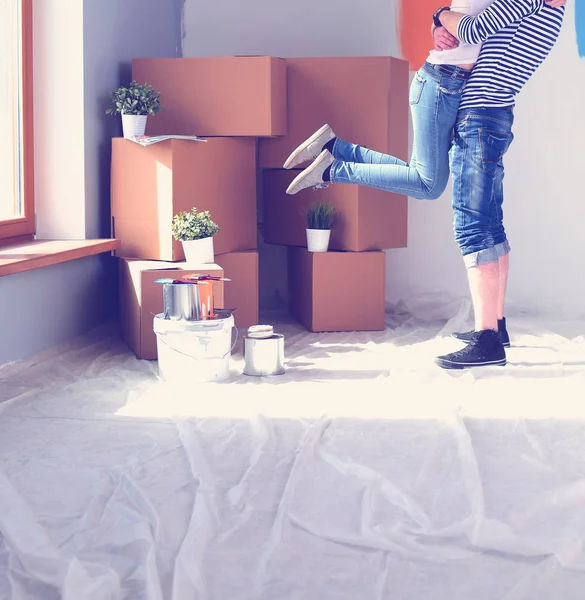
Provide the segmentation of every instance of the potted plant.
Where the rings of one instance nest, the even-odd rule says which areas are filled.
[[[198,212],[195,207],[190,211],[183,211],[173,217],[172,226],[172,234],[175,240],[182,242],[185,257],[187,262],[195,264],[214,263],[214,255],[213,236],[221,230],[218,225],[211,219],[209,211]]]
[[[305,212],[305,218],[307,227],[306,231],[307,237],[307,247],[310,252],[327,252],[329,244],[331,229],[335,222],[337,212],[334,206],[326,202],[319,201],[309,206]]]
[[[111,102],[111,106],[106,110],[106,114],[114,115],[121,114],[122,118],[123,134],[125,138],[130,138],[144,135],[148,115],[154,115],[161,111],[162,107],[160,103],[160,93],[147,84],[139,85],[134,79],[128,87],[121,87],[110,94]]]

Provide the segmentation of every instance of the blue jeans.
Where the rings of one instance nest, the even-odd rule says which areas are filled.
[[[513,139],[512,127],[514,118],[513,109],[509,108],[485,108],[467,109],[460,111],[455,128],[454,142],[450,151],[450,163],[453,180],[453,205],[455,238],[462,252],[465,264],[468,268],[496,261],[510,251],[503,223],[503,187],[504,171],[503,158]]]
[[[441,196],[447,184],[449,176],[449,151],[462,93],[470,72],[455,66],[424,64],[415,75],[410,88],[409,98],[412,118],[414,142],[410,163],[406,163],[398,158],[370,150],[337,138],[331,152],[335,159],[330,170],[330,180],[334,183],[356,184],[378,188],[390,192],[404,194],[417,199],[435,199]]]

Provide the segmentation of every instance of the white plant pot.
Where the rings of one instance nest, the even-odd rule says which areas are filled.
[[[313,229],[306,229],[308,251],[313,252],[327,252],[330,238],[331,230]]]
[[[122,114],[123,137],[128,139],[137,136],[143,136],[145,132],[147,120],[147,115],[132,115]]]
[[[213,237],[200,238],[202,239],[186,241],[182,241],[186,262],[194,265],[199,264],[205,264],[214,263],[214,250]]]

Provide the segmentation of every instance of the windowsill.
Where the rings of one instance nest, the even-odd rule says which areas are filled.
[[[36,240],[12,245],[0,246],[0,277],[48,266],[85,257],[113,251],[120,248],[120,241],[116,239],[92,239],[90,240]]]

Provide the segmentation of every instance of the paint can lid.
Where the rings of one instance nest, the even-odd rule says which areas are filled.
[[[269,325],[255,325],[248,328],[248,337],[252,338],[261,339],[268,338],[272,336],[274,332],[273,326]]]

